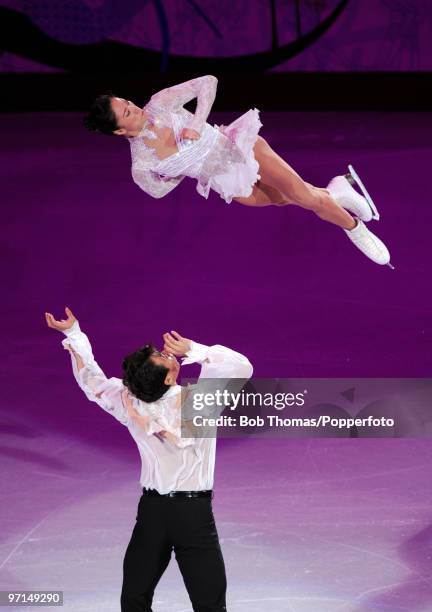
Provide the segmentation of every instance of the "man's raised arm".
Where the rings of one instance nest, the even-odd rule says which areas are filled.
[[[227,347],[220,345],[215,345],[209,346],[191,341],[191,347],[181,364],[197,363],[201,364],[200,378],[214,378],[227,379],[231,378],[248,380],[252,376],[253,368],[247,357]]]
[[[89,400],[96,403],[125,426],[128,421],[128,414],[122,400],[122,392],[124,388],[122,381],[117,378],[107,378],[95,360],[92,351],[91,345],[87,336],[81,331],[78,321],[69,308],[65,308],[67,319],[57,321],[51,313],[44,313],[48,327],[61,331],[66,337],[62,342],[63,347],[70,352],[74,376],[78,384]]]
[[[218,417],[228,404],[209,404],[197,411],[193,408],[194,397],[200,396],[222,394],[226,391],[230,394],[238,394],[253,374],[253,367],[247,357],[227,347],[220,345],[207,346],[181,337],[176,331],[164,335],[165,351],[178,355],[186,355],[181,364],[201,363],[201,372],[197,383],[189,388],[189,393],[185,394],[182,410],[182,421],[192,421],[193,417],[197,415],[212,417]],[[188,429],[198,437],[200,433],[189,425]]]

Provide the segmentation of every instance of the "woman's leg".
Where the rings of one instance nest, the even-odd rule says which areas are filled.
[[[387,264],[391,266],[389,253],[386,245],[367,229],[363,222],[358,222],[332,198],[329,191],[323,188],[318,188],[304,181],[280,156],[275,153],[264,139],[258,136],[254,149],[255,158],[259,163],[259,171],[261,178],[254,186],[251,196],[246,198],[238,197],[233,199],[242,204],[252,206],[258,206],[295,204],[315,212],[319,217],[344,229],[352,242],[368,257],[379,264]]]
[[[355,227],[356,223],[352,216],[335,202],[326,189],[315,187],[304,181],[287,162],[278,155],[262,137],[258,136],[254,149],[255,157],[259,164],[259,172],[262,179],[255,185],[253,194],[247,198],[233,198],[238,202],[254,206],[264,206],[272,203],[282,205],[291,203],[313,211],[322,219],[349,230]],[[277,198],[278,202],[270,201]]]
[[[276,189],[266,184],[262,180],[258,180],[253,187],[253,190],[251,195],[247,197],[234,197],[233,200],[244,205],[259,207],[271,205],[283,206],[289,203],[285,197]]]

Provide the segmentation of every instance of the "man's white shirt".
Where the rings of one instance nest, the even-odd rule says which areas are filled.
[[[212,489],[214,477],[216,438],[181,437],[182,399],[182,387],[178,385],[171,386],[161,399],[152,403],[147,403],[129,394],[132,401],[133,409],[125,405],[122,397],[125,387],[119,378],[107,378],[95,360],[88,337],[81,330],[76,320],[72,327],[64,331],[66,338],[61,342],[65,348],[71,347],[82,359],[84,366],[79,371],[74,356],[71,352],[73,373],[78,384],[89,400],[95,402],[127,427],[138,447],[142,463],[140,481],[140,486],[155,489],[162,494],[172,491]],[[201,363],[200,379],[243,379],[245,383],[252,375],[253,369],[248,359],[242,354],[220,345],[208,346],[193,342],[182,363]],[[168,432],[168,437],[162,432]]]

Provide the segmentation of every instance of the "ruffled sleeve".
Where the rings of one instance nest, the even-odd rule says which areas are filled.
[[[91,345],[87,336],[80,329],[78,321],[75,321],[72,327],[64,331],[66,337],[62,342],[63,347],[71,353],[71,358],[73,373],[78,384],[89,400],[96,403],[108,413],[115,417],[119,422],[126,426],[128,425],[128,417],[127,412],[121,398],[121,393],[124,387],[122,381],[114,377],[108,379],[94,358]],[[78,368],[73,352],[79,356],[84,367]]]
[[[135,183],[144,191],[155,198],[161,198],[166,195],[171,191],[183,180],[184,176],[175,177],[167,178],[169,177],[164,177],[149,169],[141,169],[136,166],[132,166],[132,176]]]
[[[164,442],[170,443],[179,448],[193,445],[195,441],[194,438],[183,438],[181,434],[181,395],[180,391],[175,397],[160,400],[152,404],[147,404],[125,392],[123,395],[123,401],[128,410],[129,418],[145,431],[146,435],[156,435]]]
[[[195,385],[191,385],[182,407],[182,420],[191,422],[197,414],[210,417],[218,417],[228,404],[209,403],[198,408],[195,404],[195,399],[201,399],[207,396],[214,396],[228,392],[228,397],[239,393],[253,374],[253,367],[247,357],[242,354],[222,345],[207,346],[193,341],[190,348],[182,362],[182,365],[193,363],[201,363],[201,370],[199,378]]]
[[[192,341],[190,350],[186,353],[186,357],[182,361],[182,365],[194,363],[200,363],[202,366],[200,378],[219,378],[223,379],[230,378],[244,379],[247,380],[252,376],[253,368],[247,357],[227,347],[220,345],[209,346]]]

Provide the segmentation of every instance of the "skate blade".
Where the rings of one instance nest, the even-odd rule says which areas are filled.
[[[363,183],[351,164],[349,164],[348,167],[349,172],[352,178],[356,184],[362,192],[372,212],[372,219],[379,220],[380,216],[378,211],[371,197],[367,191]]]

